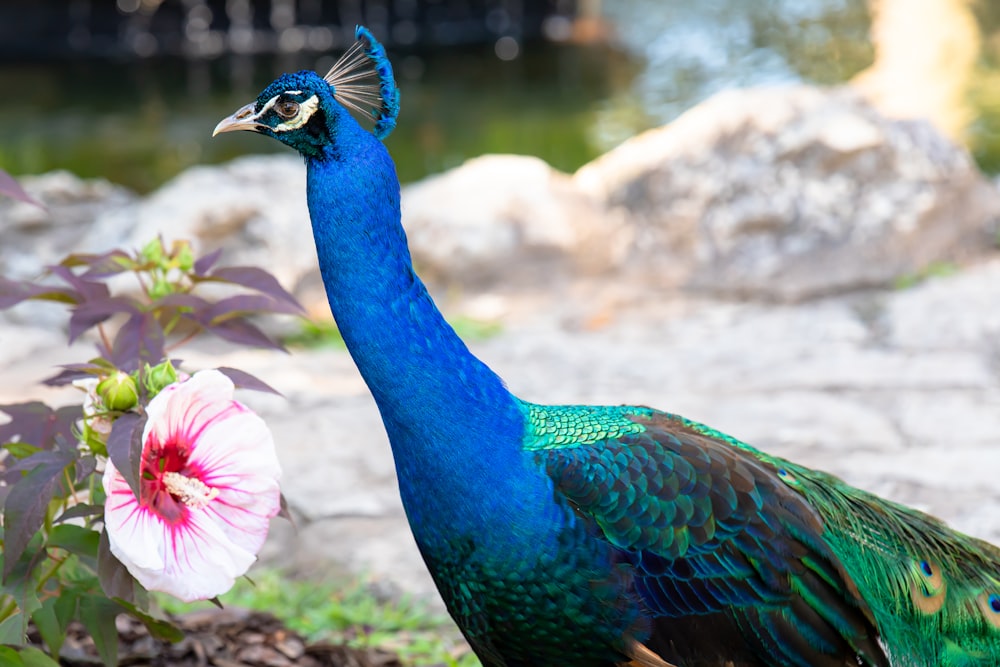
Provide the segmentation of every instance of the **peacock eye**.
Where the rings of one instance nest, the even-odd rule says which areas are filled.
[[[278,115],[286,119],[290,119],[294,117],[298,114],[300,106],[297,102],[290,100],[284,100],[275,105],[275,109]]]

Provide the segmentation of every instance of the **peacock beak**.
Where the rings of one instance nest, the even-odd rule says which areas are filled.
[[[213,137],[221,133],[241,130],[258,131],[265,126],[257,121],[255,103],[251,103],[242,107],[234,113],[218,123],[213,132]]]

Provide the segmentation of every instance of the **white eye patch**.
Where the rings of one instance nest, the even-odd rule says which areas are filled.
[[[319,106],[319,101],[317,95],[313,95],[299,104],[299,111],[297,115],[289,120],[277,125],[271,129],[275,132],[281,132],[294,130],[307,123]],[[250,117],[245,120],[248,122],[253,121],[261,125],[260,119],[272,109],[281,97],[282,95],[293,94],[300,94],[302,91],[287,91],[281,95],[276,95],[266,102],[261,109]]]
[[[319,101],[317,96],[313,95],[300,103],[298,114],[294,117],[285,122],[278,125],[272,129],[276,132],[283,132],[297,129],[307,123],[318,107]],[[268,102],[269,105],[276,100],[273,99]]]

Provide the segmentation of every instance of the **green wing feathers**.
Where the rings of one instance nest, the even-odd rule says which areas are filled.
[[[936,519],[849,486],[837,478],[765,454],[737,440],[692,421],[644,408],[615,407],[525,406],[530,430],[524,442],[553,481],[556,491],[633,565],[636,590],[654,615],[667,618],[720,613],[739,629],[754,652],[778,664],[846,664],[836,657],[846,655],[868,665],[968,667],[1000,664],[1000,549],[953,531]]]
[[[784,480],[818,508],[825,521],[825,540],[831,545],[875,615],[882,638],[895,664],[904,667],[930,665],[961,667],[1000,665],[1000,548],[954,531],[933,517],[851,487],[839,479],[781,461]]]

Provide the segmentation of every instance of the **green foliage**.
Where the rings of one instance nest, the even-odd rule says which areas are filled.
[[[486,340],[499,334],[502,330],[502,326],[498,322],[478,319],[462,315],[453,318],[449,318],[449,323],[460,337],[467,341],[475,341]]]
[[[393,601],[381,598],[362,582],[294,580],[272,569],[254,572],[251,580],[241,579],[232,590],[218,599],[225,605],[267,611],[278,617],[292,629],[313,641],[324,640],[359,647],[377,647],[397,652],[405,661],[415,665],[445,665],[449,667],[477,667],[480,663],[464,643],[449,617],[408,596]],[[188,607],[167,596],[156,596],[162,607],[170,613],[183,613]]]
[[[958,269],[957,265],[953,262],[941,261],[931,263],[918,272],[906,274],[897,277],[893,283],[893,287],[898,290],[902,290],[911,288],[929,279],[949,276],[955,274]]]
[[[346,350],[346,346],[335,322],[329,319],[313,320],[302,318],[299,322],[299,330],[282,337],[281,342],[288,347],[312,349],[331,348]],[[477,341],[484,340],[494,337],[502,331],[502,327],[499,322],[482,320],[461,315],[448,320],[460,337],[467,341]]]
[[[99,464],[109,457],[136,493],[145,408],[157,393],[179,377],[170,357],[175,350],[201,335],[210,334],[239,345],[280,349],[279,345],[252,323],[250,317],[268,313],[301,313],[301,308],[269,273],[254,267],[217,267],[218,252],[196,259],[189,244],[180,241],[167,248],[158,238],[139,251],[114,250],[100,254],[70,254],[35,282],[0,278],[0,311],[27,301],[47,301],[69,309],[68,335],[71,342],[89,332],[96,342],[96,356],[84,363],[71,364],[44,382],[52,386],[78,384],[85,392],[77,404],[53,408],[37,400],[0,406],[0,474],[2,510],[0,541],[0,645],[0,664],[39,667],[56,664],[40,650],[25,646],[29,621],[35,625],[50,656],[58,656],[71,621],[81,622],[93,639],[103,665],[117,664],[116,616],[125,612],[146,625],[154,637],[178,641],[180,634],[170,624],[147,613],[148,595],[111,552],[103,527],[104,495]],[[270,390],[265,383],[237,369],[220,369],[239,387]],[[0,169],[0,194],[30,201],[17,184]],[[112,279],[132,273],[137,287],[120,293],[111,292]],[[201,296],[206,285],[228,285],[229,295],[216,298]]]
[[[332,319],[314,320],[303,318],[299,320],[299,330],[283,337],[282,341],[286,346],[313,349],[330,347],[340,349],[346,349],[343,339],[336,324]]]

